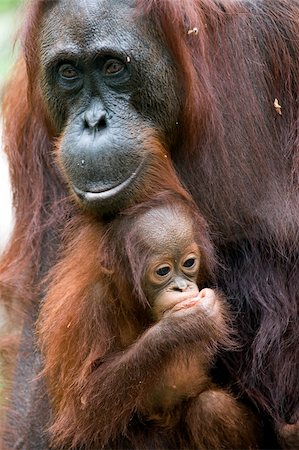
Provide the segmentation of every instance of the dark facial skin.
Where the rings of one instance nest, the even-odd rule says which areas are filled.
[[[86,206],[92,209],[111,212],[124,206],[128,200],[136,197],[136,189],[141,189],[146,180],[147,170],[153,157],[148,145],[148,136],[157,136],[170,145],[170,137],[174,138],[180,107],[180,100],[174,92],[180,92],[175,70],[170,58],[155,31],[138,20],[131,0],[66,0],[51,4],[44,17],[41,34],[40,53],[42,93],[55,134],[60,137],[59,152],[65,176],[71,188]],[[156,38],[147,39],[150,34]]]

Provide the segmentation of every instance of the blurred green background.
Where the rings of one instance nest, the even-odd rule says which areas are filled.
[[[16,47],[14,50],[14,44],[19,26],[20,21],[18,16],[20,16],[18,7],[22,4],[22,0],[0,0],[0,88],[2,87],[12,65],[17,52]]]
[[[22,2],[21,0],[0,0],[0,196],[1,200],[0,217],[0,253],[2,251],[10,233],[13,219],[12,218],[13,215],[11,205],[12,200],[11,196],[6,159],[4,157],[1,146],[1,91],[6,78],[8,75],[17,53],[17,48],[14,49],[14,44],[19,26],[20,22],[18,8]],[[2,369],[0,360],[0,408],[4,401],[2,393],[3,385],[1,374]],[[0,308],[0,329],[5,323],[3,311]]]
[[[0,255],[3,250],[7,242],[12,229],[13,219],[12,200],[7,163],[3,150],[2,137],[1,139],[2,129],[1,105],[2,89],[11,69],[18,52],[18,46],[14,45],[20,24],[20,11],[23,0],[0,0],[0,197],[1,201],[0,210]],[[0,309],[0,329],[3,322],[3,315]],[[0,371],[1,374],[1,366]]]

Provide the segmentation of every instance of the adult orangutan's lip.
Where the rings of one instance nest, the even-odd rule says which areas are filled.
[[[113,198],[123,191],[126,190],[139,174],[143,166],[142,162],[137,169],[137,170],[132,173],[129,178],[117,185],[109,189],[105,190],[97,190],[96,188],[91,191],[84,191],[80,189],[73,185],[73,189],[77,196],[83,200],[87,202],[95,202],[108,200]]]

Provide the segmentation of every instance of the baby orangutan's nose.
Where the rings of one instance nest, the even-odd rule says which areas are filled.
[[[180,291],[183,292],[187,290],[189,285],[189,283],[184,279],[180,277],[176,277],[174,281],[174,285],[173,289],[176,291]]]

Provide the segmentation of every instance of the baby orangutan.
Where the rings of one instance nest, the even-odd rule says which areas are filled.
[[[157,193],[154,199],[132,206],[109,221],[101,240],[100,253],[97,247],[99,232],[96,220],[86,224],[86,229],[76,235],[76,241],[63,264],[66,274],[58,267],[51,289],[43,306],[39,327],[40,340],[46,363],[46,378],[52,398],[54,413],[54,422],[50,430],[55,448],[121,449],[126,438],[126,448],[131,450],[210,449],[252,449],[257,447],[256,426],[252,413],[228,392],[216,386],[208,375],[218,349],[231,349],[234,345],[230,336],[229,322],[225,302],[217,292],[205,287],[211,282],[214,264],[213,248],[205,222],[189,198],[171,191]],[[80,296],[72,288],[77,273],[86,280]],[[56,331],[58,315],[61,323],[59,335]],[[61,358],[57,364],[57,348],[61,348]],[[83,260],[86,266],[82,275],[79,269]],[[77,249],[78,258],[74,259],[73,248]],[[80,341],[80,352],[76,349]]]
[[[182,420],[186,424],[191,440],[192,448],[206,449],[227,448],[253,448],[257,445],[254,432],[255,424],[251,413],[228,392],[215,386],[208,375],[215,353],[220,346],[230,348],[235,344],[231,341],[226,306],[224,300],[216,291],[208,288],[199,290],[197,282],[204,285],[205,271],[204,254],[200,247],[200,242],[195,235],[195,225],[185,209],[178,203],[152,209],[139,217],[137,225],[139,246],[147,247],[147,257],[142,278],[142,287],[151,308],[154,320],[162,328],[168,323],[181,322],[186,331],[186,337],[196,321],[202,336],[194,343],[185,343],[173,350],[142,408],[143,414],[151,421],[162,427],[176,427]]]

